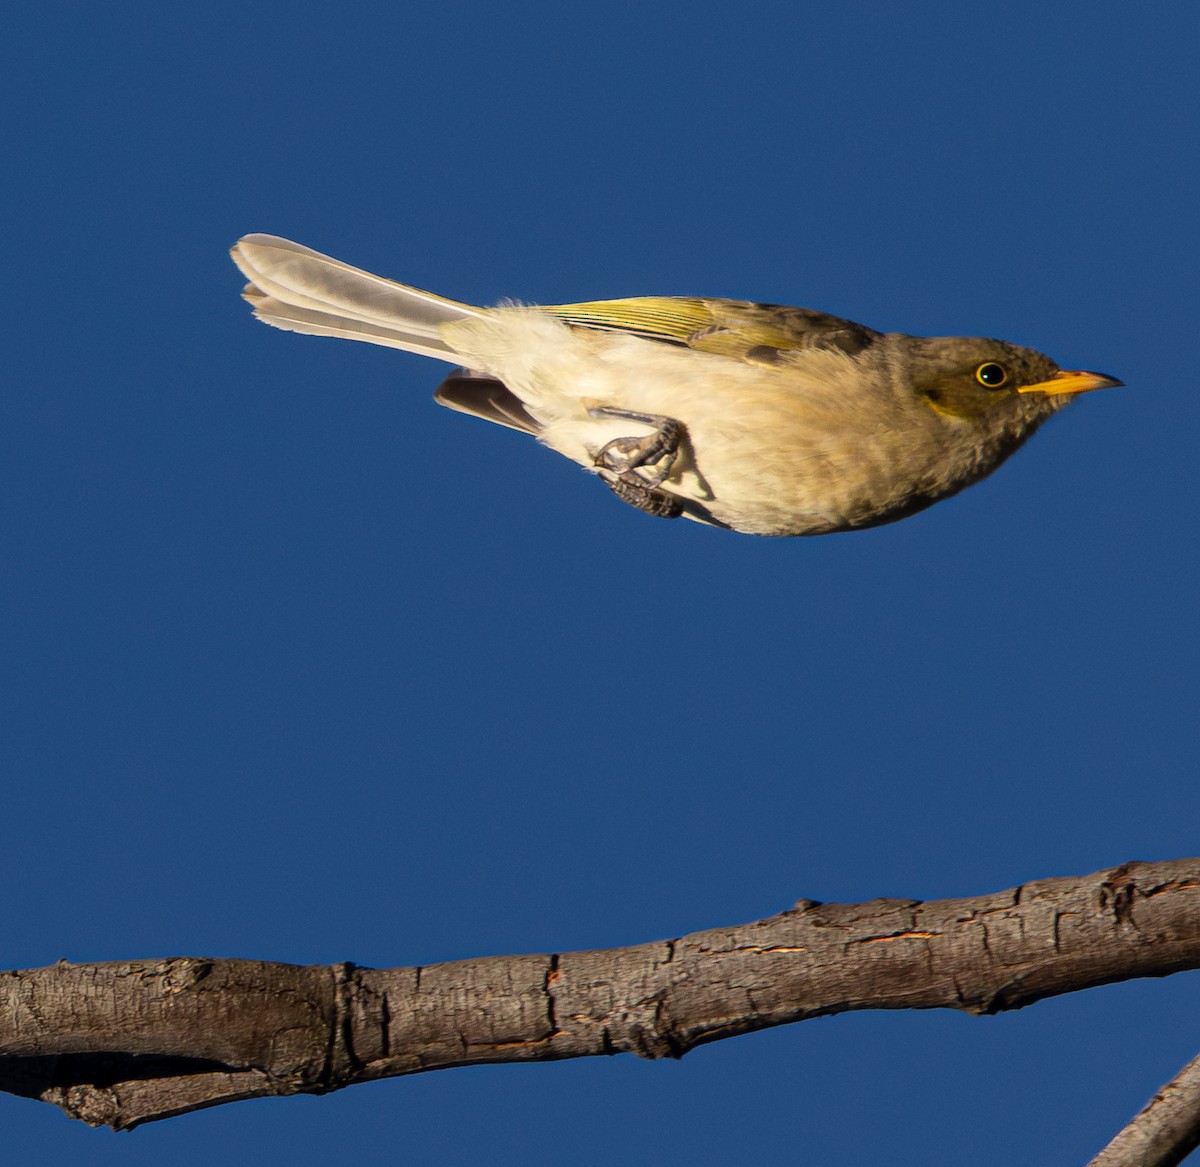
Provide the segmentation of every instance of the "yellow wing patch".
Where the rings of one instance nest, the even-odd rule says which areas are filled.
[[[642,297],[543,307],[537,309],[578,327],[618,331],[758,364],[776,364],[800,350],[816,347],[839,349],[850,354],[861,350],[878,336],[874,330],[815,310],[724,299],[669,297]]]
[[[640,297],[563,305],[539,306],[539,310],[555,316],[569,323],[585,327],[633,332],[650,338],[687,344],[695,334],[713,326],[714,319],[710,304],[702,299],[667,297]]]

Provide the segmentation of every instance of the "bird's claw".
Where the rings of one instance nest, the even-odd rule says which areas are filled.
[[[656,517],[677,518],[683,513],[683,506],[676,497],[668,492],[647,486],[635,474],[629,473],[625,475],[604,479],[609,488],[623,501],[637,509]]]
[[[604,474],[604,480],[617,496],[630,505],[658,517],[675,518],[683,512],[677,497],[657,488],[672,474],[685,434],[684,424],[673,418],[608,407],[596,407],[589,410],[591,416],[623,418],[655,427],[651,433],[639,438],[623,437],[610,440],[595,454],[595,464]]]
[[[607,407],[596,407],[589,410],[591,416],[623,418],[655,427],[651,433],[639,438],[625,437],[614,439],[605,444],[595,456],[595,464],[600,468],[622,476],[638,471],[637,478],[648,487],[657,487],[670,476],[680,450],[685,431],[682,423],[673,418]]]

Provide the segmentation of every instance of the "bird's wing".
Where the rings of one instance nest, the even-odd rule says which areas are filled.
[[[873,343],[881,334],[866,326],[812,309],[731,300],[672,297],[645,297],[562,305],[542,306],[537,309],[580,328],[625,332],[645,338],[758,363],[775,363],[794,351],[815,348],[835,349],[854,355]]]
[[[521,400],[498,379],[466,369],[456,369],[438,387],[433,396],[436,402],[453,410],[481,418],[535,436],[541,432],[541,427],[525,408]]]

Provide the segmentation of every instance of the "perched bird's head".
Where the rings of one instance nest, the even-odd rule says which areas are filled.
[[[991,428],[1015,424],[1034,425],[1084,391],[1122,384],[1117,379],[1094,372],[1062,370],[1054,360],[1034,350],[995,339],[951,337],[917,338],[906,338],[906,383],[939,414]]]

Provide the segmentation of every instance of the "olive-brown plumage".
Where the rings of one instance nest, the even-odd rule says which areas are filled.
[[[651,514],[679,516],[764,536],[818,534],[891,522],[949,496],[992,471],[1058,409],[1084,391],[1121,383],[1102,374],[1065,371],[1042,353],[998,340],[885,333],[813,310],[717,299],[647,297],[556,306],[471,307],[377,277],[277,237],[251,234],[235,246],[232,257],[250,281],[245,293],[259,318],[282,329],[356,339],[412,351],[463,366],[440,385],[435,399],[451,408],[528,433],[601,477],[620,497]]]

